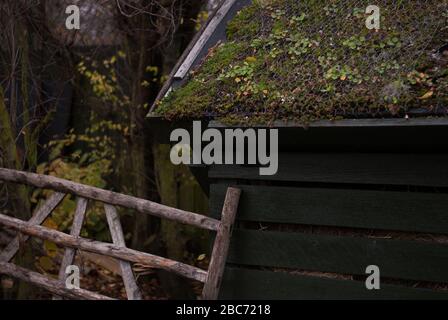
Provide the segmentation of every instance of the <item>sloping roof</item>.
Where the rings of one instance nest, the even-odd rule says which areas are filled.
[[[173,88],[178,88],[183,84],[187,77],[189,72],[197,66],[206,56],[208,51],[218,43],[226,41],[226,27],[228,22],[234,17],[237,12],[247,5],[251,4],[252,0],[222,0],[210,16],[207,22],[195,36],[179,59],[159,93],[153,105],[150,110],[150,112],[154,111],[158,102],[164,98]]]
[[[398,3],[385,0],[376,1],[381,11],[381,29],[372,31],[366,27],[368,1],[348,0],[317,1],[313,0],[257,0],[250,4],[246,1],[227,1],[229,13],[208,32],[202,31],[207,43],[198,49],[200,36],[183,58],[174,72],[169,87],[176,89],[165,97],[168,90],[162,91],[161,100],[152,111],[168,118],[211,118],[232,121],[270,122],[276,120],[288,120],[311,121],[321,119],[398,117],[424,115],[447,115],[448,100],[448,0],[402,1]],[[226,44],[217,44],[226,38]],[[210,22],[205,29],[212,28]]]

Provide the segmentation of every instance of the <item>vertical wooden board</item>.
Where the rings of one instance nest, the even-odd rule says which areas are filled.
[[[338,300],[353,299],[416,299],[420,300],[425,299],[448,299],[448,291],[438,291],[386,284],[382,284],[379,290],[367,290],[363,281],[359,281],[332,279],[290,274],[283,272],[262,271],[228,267],[225,272],[222,288],[219,298],[232,300],[237,299],[260,299],[258,300],[271,299],[293,300],[300,299],[334,299]]]
[[[241,191],[240,189],[232,188],[228,188],[223,208],[221,222],[215,238],[206,281],[203,288],[202,297],[205,300],[213,300],[217,299],[226,262],[230,241],[230,239],[238,207]]]
[[[114,244],[122,247],[126,247],[125,241],[121,224],[119,216],[114,206],[106,204],[104,206],[109,227]],[[120,261],[120,266],[123,280],[128,298],[130,300],[141,300],[142,298],[141,294],[136,282],[133,272],[132,267],[130,263],[126,261]]]
[[[410,185],[421,186],[448,187],[448,181],[448,154],[429,154],[359,153],[280,153],[277,175],[267,176],[260,176],[258,167],[251,167],[236,165],[214,165],[209,171],[209,178],[216,179],[235,179],[305,182],[368,184]]]
[[[284,223],[374,229],[448,234],[448,194],[438,194],[411,192],[374,191],[367,190],[311,188],[238,185],[243,191],[240,202],[237,220],[278,223]],[[219,219],[221,205],[225,196],[227,184],[212,184],[210,190],[210,199],[211,215]]]
[[[366,267],[370,265],[378,265],[381,271],[381,276],[400,279],[442,282],[448,282],[448,244],[424,243],[423,242],[343,236],[336,236],[291,232],[281,232],[246,230],[236,229],[233,234],[229,253],[228,262],[240,265],[291,268],[312,271],[330,272],[346,274],[364,275]]]

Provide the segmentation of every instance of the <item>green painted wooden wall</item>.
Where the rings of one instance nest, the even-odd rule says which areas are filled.
[[[227,186],[237,185],[243,190],[220,298],[239,299],[442,299],[448,298],[448,244],[448,154],[441,153],[280,153],[279,171],[274,177],[258,176],[258,168],[241,166],[214,166],[209,169],[210,189],[210,209],[213,216],[219,218]],[[365,286],[365,270],[368,265],[379,265],[381,273],[381,290],[367,290]]]

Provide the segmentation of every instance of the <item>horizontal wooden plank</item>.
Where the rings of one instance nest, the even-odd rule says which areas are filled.
[[[225,273],[221,292],[220,299],[285,299],[289,300],[296,299],[401,299],[448,299],[448,292],[419,289],[387,284],[382,284],[380,290],[366,290],[364,282],[358,281],[331,279],[288,274],[283,272],[278,272],[251,270],[238,268],[227,268]]]
[[[237,220],[331,226],[376,229],[448,234],[448,194],[439,194],[408,192],[398,192],[340,189],[306,188],[238,185],[243,190],[237,216]],[[213,184],[210,188],[210,210],[213,217],[219,219],[222,206],[228,184]]]
[[[288,127],[309,129],[310,128],[334,127],[343,128],[372,127],[378,128],[389,127],[416,127],[439,126],[448,127],[448,119],[445,117],[439,117],[437,118],[412,118],[408,119],[404,118],[367,119],[352,119],[330,120],[319,120],[306,124],[294,121],[286,121],[277,120],[272,123],[263,125],[261,124],[256,126],[259,128],[281,128]],[[209,128],[238,128],[253,127],[253,126],[237,124],[227,124],[214,120],[210,122]]]
[[[351,119],[336,121],[317,121],[307,125],[291,122],[276,122],[265,125],[257,125],[258,128],[277,128],[279,132],[279,150],[283,152],[291,151],[344,152],[388,152],[397,153],[402,152],[415,153],[448,152],[448,141],[444,139],[437,139],[433,137],[443,137],[447,135],[448,129],[448,118],[439,118],[387,119]],[[170,133],[177,128],[187,129],[192,135],[192,122],[187,120],[170,121],[159,116],[151,115],[148,119],[150,123],[150,129],[157,143],[170,144]],[[216,128],[221,131],[227,129],[242,128],[243,130],[254,126],[237,125],[228,125],[213,121],[208,122],[206,119],[202,119],[202,127]]]
[[[386,239],[378,239],[358,237],[323,235],[292,232],[280,232],[236,229],[233,233],[229,255],[228,262],[243,265],[294,268],[312,271],[331,272],[345,274],[364,275],[367,265],[376,265],[380,267],[382,277],[402,279],[441,282],[448,282],[448,245],[435,243]]]
[[[277,175],[267,176],[260,176],[258,167],[253,167],[233,165],[214,165],[209,171],[209,177],[217,179],[239,179],[258,180],[304,182],[341,183],[368,184],[407,185],[423,186],[448,187],[448,154],[429,154],[353,153],[280,153]]]

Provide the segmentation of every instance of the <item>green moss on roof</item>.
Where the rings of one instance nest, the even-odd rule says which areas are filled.
[[[187,83],[171,93],[159,103],[156,113],[170,119],[211,117],[229,122],[268,122],[279,119],[288,120],[310,121],[320,119],[403,116],[412,108],[422,108],[430,113],[443,112],[448,105],[448,0],[404,1],[375,1],[381,10],[381,29],[377,31],[368,29],[365,25],[366,17],[365,10],[370,1],[340,0],[329,1],[307,0],[257,0],[242,11],[227,25],[228,41],[212,49],[202,64],[192,72]]]

